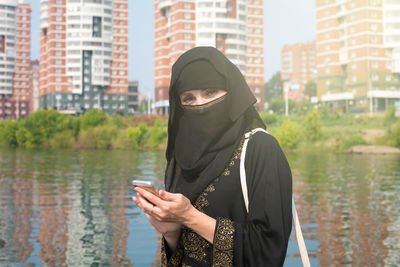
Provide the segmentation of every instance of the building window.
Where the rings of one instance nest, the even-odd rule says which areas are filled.
[[[97,16],[93,16],[92,23],[92,37],[101,37],[102,35],[101,28],[102,30],[102,18]]]

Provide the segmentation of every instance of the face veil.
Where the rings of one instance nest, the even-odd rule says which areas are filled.
[[[165,177],[166,190],[182,193],[193,202],[209,183],[221,174],[245,131],[255,122],[261,127],[265,127],[253,106],[256,101],[241,73],[223,54],[213,47],[196,47],[183,54],[172,67],[172,71],[169,95],[170,99],[170,115],[168,125],[168,141],[166,154],[167,166]],[[211,103],[198,106],[184,106],[180,104],[179,94],[188,90],[203,89],[208,88],[221,89],[227,92],[224,96],[215,100]]]

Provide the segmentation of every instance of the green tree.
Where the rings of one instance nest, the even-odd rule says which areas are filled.
[[[18,122],[16,121],[3,121],[5,122],[0,122],[0,143],[1,143],[7,146],[17,146],[17,142],[16,133],[18,129]]]
[[[16,134],[15,134],[18,145],[18,146],[32,148],[30,147],[35,147],[36,144],[32,134],[31,131],[27,130],[25,127],[21,126],[20,126],[16,132]]]
[[[152,127],[150,127],[149,132],[149,136],[146,143],[146,146],[153,148],[157,148],[160,145],[166,142],[167,136],[167,127],[159,126],[160,125],[156,125]]]
[[[400,118],[395,125],[393,132],[393,137],[395,146],[400,148]]]
[[[313,110],[313,106],[309,100],[303,100],[299,102],[291,101],[289,103],[289,107],[291,115],[292,114],[301,115],[305,115],[312,110]]]
[[[263,121],[267,126],[277,123],[278,119],[278,115],[276,113],[272,113],[272,114],[266,112],[262,112],[261,114],[260,112],[260,116]]]
[[[269,102],[268,108],[274,112],[275,113],[280,114],[284,114],[285,110],[285,101],[282,99],[276,99]]]
[[[275,73],[264,86],[265,88],[265,98],[267,102],[271,102],[272,100],[281,99],[282,99],[282,95],[283,85],[281,78],[281,74],[279,71]]]
[[[75,142],[75,138],[74,134],[72,130],[68,130],[58,133],[56,133],[50,141],[50,143],[51,147],[56,148],[71,148],[74,146]]]
[[[68,115],[61,114],[57,111],[53,110],[40,110],[33,113],[21,123],[21,127],[24,127],[28,133],[24,133],[25,136],[29,136],[30,143],[29,146],[38,146],[44,143],[48,144],[55,133],[64,130],[68,129],[70,123],[68,119],[64,120]],[[24,140],[21,135],[21,139],[19,140]]]
[[[123,124],[124,124],[123,117],[120,115],[116,113],[113,114],[113,115],[109,117],[109,123],[112,125],[114,125],[119,128],[122,128]]]
[[[312,110],[305,116],[304,121],[304,131],[306,139],[314,141],[319,139],[321,135],[321,119],[318,110]]]
[[[85,130],[91,127],[95,127],[99,125],[103,125],[106,121],[107,120],[107,116],[106,113],[100,110],[94,110],[94,109],[86,112],[80,119],[80,128],[84,130]]]
[[[329,110],[328,106],[324,103],[325,104],[321,104],[321,105],[318,109],[318,110],[320,114],[322,119],[328,119],[329,117]]]
[[[301,138],[301,132],[299,127],[296,123],[289,119],[288,119],[283,122],[283,123],[277,130],[275,135],[282,147],[286,148],[293,149],[297,148],[300,142]]]
[[[146,113],[148,110],[149,101],[146,97],[146,99],[142,100],[139,105],[138,110],[141,112]]]
[[[101,125],[94,128],[93,129],[93,133],[96,140],[96,148],[99,149],[110,149],[112,145],[112,142],[113,138],[117,136],[118,132],[118,128],[116,126],[102,125]]]
[[[384,117],[384,122],[385,126],[389,126],[393,124],[396,120],[395,114],[396,110],[396,107],[393,105],[391,105],[387,110]]]
[[[127,135],[128,137],[132,142],[134,146],[134,148],[139,149],[145,142],[146,141],[145,138],[148,131],[148,127],[143,123],[141,123],[137,126],[139,127],[129,127],[127,130]]]
[[[317,96],[317,85],[315,81],[310,81],[306,83],[305,87],[304,94],[310,98],[314,96]]]

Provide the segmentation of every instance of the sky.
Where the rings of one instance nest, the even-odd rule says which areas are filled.
[[[265,83],[276,72],[280,70],[280,54],[282,47],[286,44],[291,44],[310,41],[315,39],[316,35],[315,14],[315,0],[264,0],[264,57],[265,67],[264,71]],[[153,54],[154,46],[154,2],[150,0],[129,0],[128,49],[128,77],[130,81],[139,81],[139,91],[146,95],[153,96],[154,92],[154,58]],[[39,59],[40,33],[40,0],[26,0],[23,2],[32,4],[31,43],[31,59]]]

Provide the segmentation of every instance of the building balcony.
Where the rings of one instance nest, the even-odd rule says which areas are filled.
[[[400,47],[396,47],[398,48],[393,49],[392,54],[392,72],[395,73],[400,73]]]

